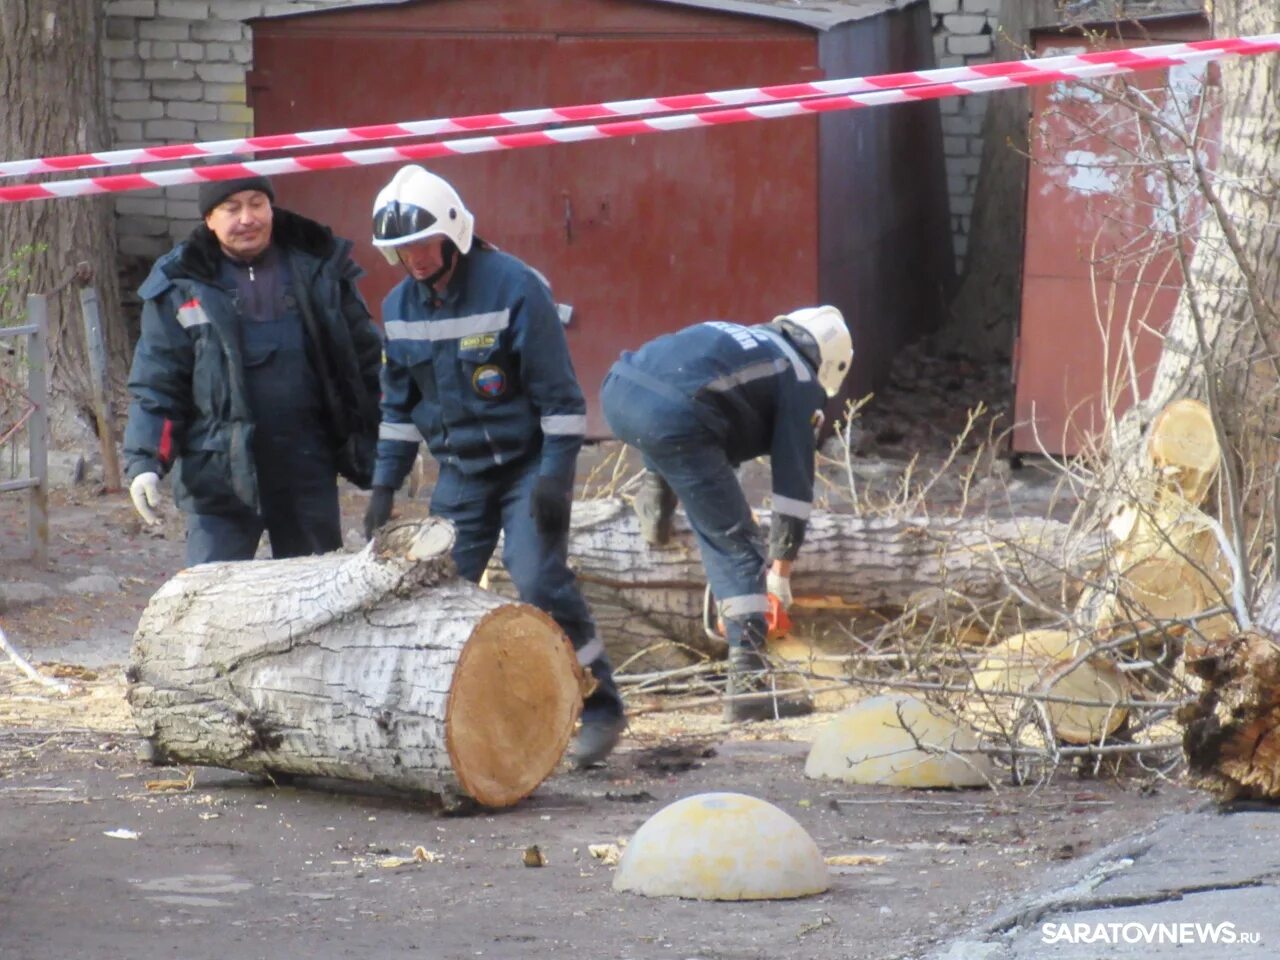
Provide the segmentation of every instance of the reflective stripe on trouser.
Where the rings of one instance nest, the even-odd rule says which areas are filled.
[[[522,600],[548,613],[570,638],[581,664],[589,668],[599,684],[584,704],[583,720],[621,714],[622,706],[603,644],[597,636],[594,621],[567,561],[567,535],[549,538],[540,533],[531,513],[531,493],[538,476],[538,460],[531,458],[473,475],[465,474],[454,465],[442,464],[431,500],[431,514],[450,520],[457,530],[452,556],[461,576],[477,583],[495,550],[500,533],[503,537],[503,562]]]
[[[697,539],[707,578],[721,609],[727,640],[731,646],[756,645],[764,641],[765,583],[765,544],[721,441],[707,425],[696,401],[653,390],[641,383],[611,374],[606,380],[601,394],[604,415],[616,437],[641,451],[646,467],[662,475],[677,495]]]

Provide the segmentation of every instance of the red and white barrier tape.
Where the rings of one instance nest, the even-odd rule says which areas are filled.
[[[720,107],[634,120],[566,126],[552,129],[278,159],[0,187],[0,203],[101,194],[196,183],[255,175],[275,175],[436,158],[632,136],[897,103],[904,103],[1114,75],[1162,67],[1206,62],[1235,54],[1255,54],[1280,51],[1280,33],[1236,39],[1229,50],[1220,45],[1196,48],[1193,44],[1180,44],[1176,55],[1143,56],[1159,48],[1110,52],[1101,60],[1078,62],[1089,54],[1069,58],[1076,64],[1048,71],[1044,61],[1019,61],[998,65],[1001,74],[980,79],[926,84],[868,92],[729,108]]]
[[[1018,75],[1026,71],[1069,72],[1071,68],[1111,64],[1132,70],[1149,69],[1183,63],[1191,55],[1213,50],[1222,55],[1253,54],[1275,50],[1280,34],[1208,40],[922,71],[681,95],[415,121],[184,144],[154,146],[73,155],[0,162],[0,177],[224,156],[267,150],[279,151],[354,142],[367,143],[418,136],[430,136],[566,122],[691,111],[914,87]]]

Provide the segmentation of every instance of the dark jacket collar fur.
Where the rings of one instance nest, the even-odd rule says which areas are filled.
[[[339,242],[327,226],[276,206],[273,211],[272,243],[285,249],[292,249],[322,259],[327,259],[338,250]],[[222,251],[215,235],[204,223],[194,229],[185,242],[181,256],[168,272],[170,276],[184,275],[205,282],[213,282],[218,275]]]

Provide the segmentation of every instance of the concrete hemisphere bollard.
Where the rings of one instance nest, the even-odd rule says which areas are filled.
[[[851,783],[924,788],[985,786],[1000,776],[987,756],[974,752],[979,737],[947,710],[906,695],[888,695],[867,698],[840,714],[817,734],[806,759],[805,776],[816,779],[831,779]]]
[[[657,812],[641,826],[627,847],[614,876],[613,889],[654,897],[678,897],[703,900],[731,900],[791,899],[822,893],[829,888],[828,866],[812,838],[791,816],[768,802],[744,794],[719,792],[700,794],[679,800]]]

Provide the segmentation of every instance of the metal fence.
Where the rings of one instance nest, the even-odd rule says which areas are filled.
[[[28,476],[0,482],[0,493],[26,490],[28,498],[28,546],[32,559],[39,565],[46,565],[48,557],[48,407],[47,354],[48,304],[46,295],[29,295],[27,301],[27,324],[0,328],[0,339],[25,336],[27,340],[26,360],[27,386],[14,422],[0,425],[0,447],[9,441],[25,426],[28,439]]]

